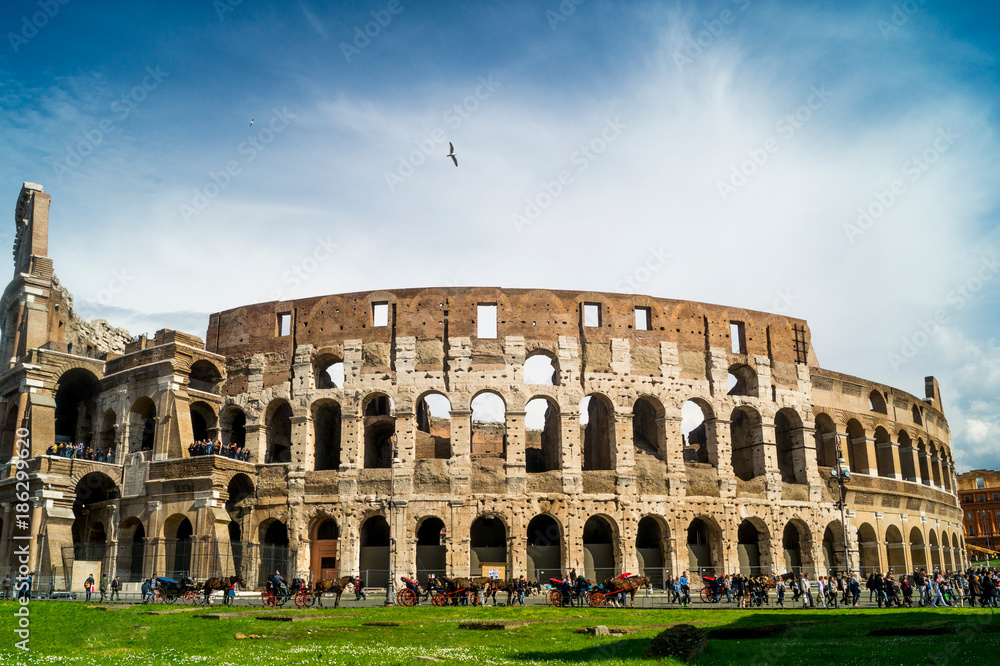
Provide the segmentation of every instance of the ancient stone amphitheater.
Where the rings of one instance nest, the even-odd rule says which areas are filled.
[[[361,573],[372,586],[386,581],[390,567],[399,575],[482,573],[544,579],[575,569],[594,578],[621,571],[646,573],[657,582],[680,571],[770,573],[856,569],[962,568],[964,558],[953,463],[937,382],[927,377],[922,398],[886,385],[820,368],[804,320],[737,308],[625,294],[492,288],[404,289],[333,295],[243,306],[210,315],[205,340],[169,329],[141,337],[78,317],[47,256],[48,198],[39,186],[26,183],[16,206],[15,273],[3,299],[2,460],[9,461],[22,434],[32,447],[27,462],[30,526],[22,526],[14,463],[3,467],[0,561],[5,571],[18,566],[14,536],[30,536],[30,566],[40,582],[60,590],[98,567],[131,581],[163,574],[202,576],[239,572],[258,584],[268,570],[314,578]],[[50,445],[79,442],[111,456],[107,462],[48,455]],[[853,473],[846,487],[846,536],[837,502],[841,490],[827,482],[840,454]],[[228,444],[230,455],[191,455],[190,443],[208,439]]]

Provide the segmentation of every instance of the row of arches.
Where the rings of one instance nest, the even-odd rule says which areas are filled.
[[[925,533],[921,528],[915,526],[907,530],[894,524],[888,524],[881,533],[869,523],[862,523],[856,531],[861,569],[866,572],[892,570],[896,572],[923,569],[930,571],[961,570],[964,566],[964,557],[958,532],[954,532],[949,536],[945,529],[938,533],[933,527]]]

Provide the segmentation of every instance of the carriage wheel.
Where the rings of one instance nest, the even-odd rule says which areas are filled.
[[[549,594],[549,599],[552,605],[560,608],[563,604],[563,600],[562,593],[557,590],[552,590]]]
[[[714,601],[714,596],[712,593],[710,588],[704,587],[701,591],[700,595],[703,602],[710,602]]]
[[[437,592],[432,598],[432,605],[436,607],[442,607],[447,605],[448,601],[447,595],[441,592]]]
[[[195,605],[198,603],[200,595],[194,591],[187,591],[183,596],[182,600],[185,605]]]
[[[402,589],[397,594],[397,604],[404,607],[411,607],[415,605],[417,601],[417,595],[412,589]]]
[[[589,603],[591,607],[603,607],[605,602],[605,595],[599,592],[595,592],[590,595],[589,599]]]
[[[473,606],[478,606],[481,604],[479,594],[473,591],[474,592],[466,592],[466,596],[467,596],[469,600],[469,604]]]
[[[153,603],[161,604],[165,603],[166,596],[164,591],[160,588],[157,588],[152,591],[151,598]]]
[[[294,599],[295,606],[298,608],[301,608],[307,605],[311,602],[310,594],[308,590],[300,590],[295,594]]]
[[[264,606],[268,607],[272,607],[276,606],[276,596],[273,592],[269,590],[262,591],[262,601]]]

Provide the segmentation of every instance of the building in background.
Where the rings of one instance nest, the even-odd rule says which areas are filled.
[[[1000,471],[979,469],[958,475],[959,498],[963,515],[963,524],[966,544],[969,548],[968,558],[972,561],[979,561],[987,559],[1000,559]]]

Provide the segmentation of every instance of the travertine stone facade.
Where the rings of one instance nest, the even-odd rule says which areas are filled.
[[[32,561],[55,578],[68,576],[67,547],[77,543],[76,560],[93,544],[108,567],[142,575],[183,569],[199,576],[240,570],[253,576],[275,566],[308,578],[367,571],[370,584],[385,581],[391,547],[397,574],[421,575],[431,570],[479,574],[484,566],[543,579],[574,567],[593,576],[642,570],[655,579],[685,570],[772,572],[844,569],[844,530],[828,476],[840,450],[853,472],[847,491],[848,551],[852,568],[961,567],[962,532],[947,428],[935,379],[928,377],[924,399],[881,384],[819,368],[804,320],[736,308],[641,296],[587,292],[485,288],[407,289],[345,294],[244,306],[211,315],[205,341],[172,330],[129,342],[121,354],[92,358],[45,348],[49,330],[27,309],[31,271],[15,275],[4,299],[4,348],[11,363],[0,379],[5,418],[5,456],[18,426],[32,434],[32,495],[45,536]],[[55,439],[65,437],[116,448],[109,464],[40,456]],[[248,450],[249,461],[189,455],[188,443],[206,436]],[[48,198],[26,184],[17,210],[37,238]],[[46,246],[38,238],[27,262],[43,266]],[[682,426],[694,411],[704,423],[686,435]],[[10,503],[4,505],[3,537],[12,529]],[[10,478],[0,484],[4,503],[13,490]],[[40,300],[54,292],[37,278]],[[538,364],[552,369],[549,377],[530,369]]]

